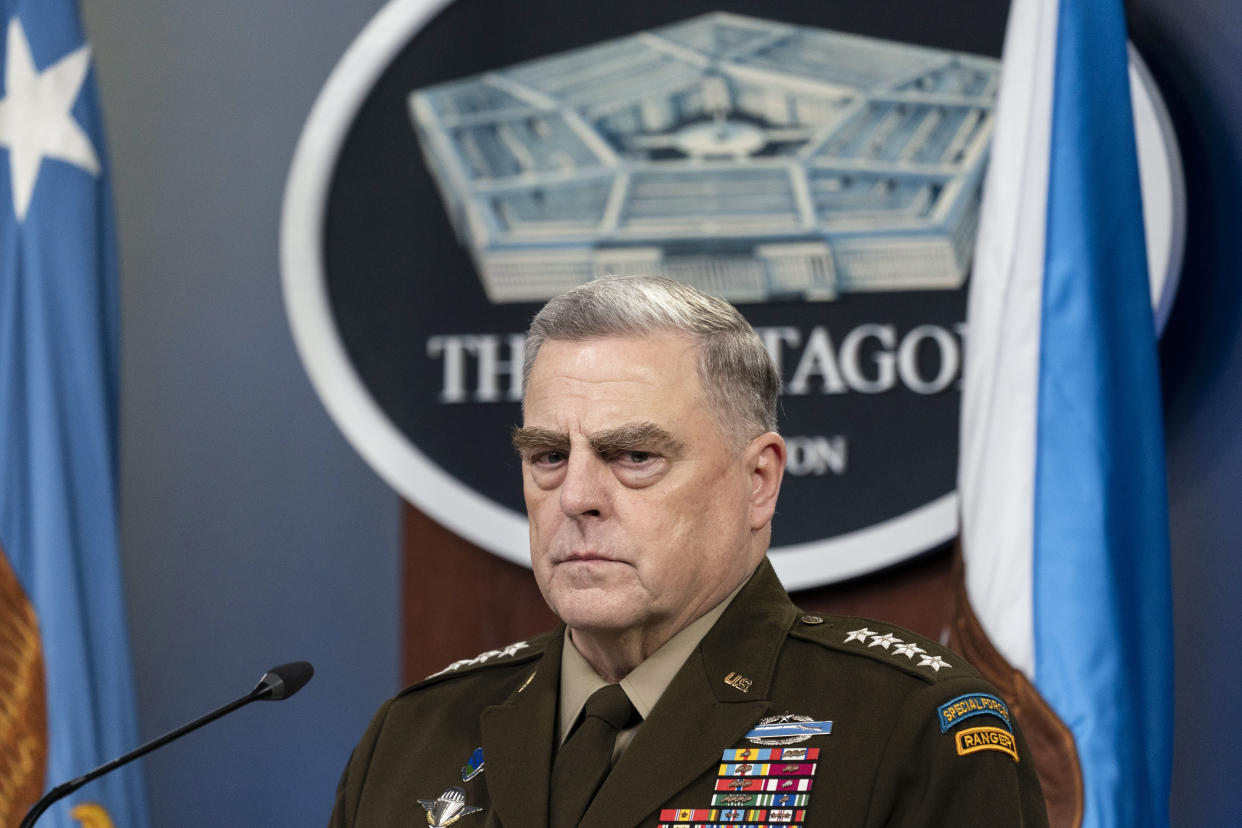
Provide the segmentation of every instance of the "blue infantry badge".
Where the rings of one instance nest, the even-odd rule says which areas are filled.
[[[463,816],[482,811],[483,808],[465,804],[465,793],[462,788],[455,786],[447,789],[438,797],[434,800],[417,800],[426,811],[427,824],[433,828],[440,828],[451,825],[456,822]]]
[[[1001,719],[1006,728],[1012,731],[1010,712],[1003,700],[993,695],[982,693],[971,693],[956,697],[937,708],[941,730],[946,733],[954,726],[964,719],[979,715],[990,715]]]
[[[484,770],[484,757],[482,747],[477,747],[472,753],[467,762],[461,769],[461,776],[463,781],[469,781]]]
[[[764,718],[746,734],[746,739],[752,743],[763,745],[785,745],[805,741],[814,736],[829,735],[832,730],[832,721],[817,721],[807,716],[786,714]]]

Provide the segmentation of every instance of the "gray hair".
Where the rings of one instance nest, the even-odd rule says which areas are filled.
[[[781,382],[776,369],[758,334],[731,304],[687,285],[661,277],[641,276],[606,276],[584,284],[550,300],[534,318],[526,339],[523,384],[526,388],[535,359],[544,341],[578,341],[613,336],[636,337],[660,333],[674,333],[689,336],[697,346],[699,379],[710,407],[727,439],[738,448],[759,434],[776,430],[776,409]]]

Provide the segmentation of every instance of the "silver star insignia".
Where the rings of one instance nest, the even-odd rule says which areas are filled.
[[[913,642],[899,644],[893,651],[893,655],[905,655],[908,659],[912,659],[914,655],[925,653],[926,651]]]
[[[845,640],[847,643],[855,640],[863,642],[869,637],[877,634],[865,627],[860,629],[849,632]]]
[[[881,636],[877,635],[873,636],[871,643],[867,646],[872,647],[881,646],[886,652],[890,645],[903,643],[902,640],[897,638],[890,633]]]
[[[949,668],[953,666],[948,663],[939,655],[932,656],[928,655],[924,655],[917,666],[931,666],[937,673],[941,667]]]

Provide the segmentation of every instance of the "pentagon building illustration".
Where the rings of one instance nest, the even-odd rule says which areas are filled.
[[[408,101],[420,144],[461,243],[470,251],[489,299],[494,303],[540,301],[602,274],[664,274],[735,302],[831,300],[846,292],[957,288],[965,279],[975,235],[982,178],[992,127],[999,63],[991,59],[729,14],[716,13],[413,92]]]

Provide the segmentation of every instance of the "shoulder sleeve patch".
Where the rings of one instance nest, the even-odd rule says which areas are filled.
[[[947,732],[962,721],[969,718],[982,715],[992,716],[1000,719],[1006,729],[1012,732],[1012,724],[1010,712],[1005,702],[995,695],[984,693],[968,693],[957,697],[938,707],[938,715],[941,731]]]
[[[1016,762],[1020,761],[1018,756],[1015,739],[1012,733],[1002,728],[990,727],[975,727],[962,730],[955,733],[956,750],[957,754],[963,756],[982,751],[998,751],[1010,756]]]

